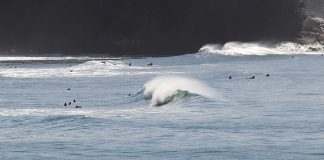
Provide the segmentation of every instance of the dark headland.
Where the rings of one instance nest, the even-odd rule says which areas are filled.
[[[304,27],[304,22],[308,15],[304,12],[307,1],[303,0],[0,0],[0,53],[8,55],[25,54],[29,55],[43,53],[52,54],[83,55],[99,53],[116,56],[163,56],[197,52],[199,48],[208,43],[225,43],[231,41],[288,41],[301,39]],[[316,8],[318,5],[311,4]]]

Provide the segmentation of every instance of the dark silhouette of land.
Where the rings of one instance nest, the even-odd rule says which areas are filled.
[[[86,54],[103,53],[118,56],[162,56],[196,52],[199,48],[208,43],[223,43],[232,41],[292,40],[301,32],[304,15],[303,10],[304,4],[301,0],[0,0],[0,53],[5,54],[29,54],[46,53],[53,54],[57,53],[68,54]]]

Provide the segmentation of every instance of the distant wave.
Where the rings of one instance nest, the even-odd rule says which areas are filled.
[[[236,56],[257,55],[273,55],[294,54],[322,54],[324,50],[324,46],[318,43],[316,43],[309,45],[303,45],[291,42],[286,42],[275,45],[268,45],[260,43],[253,43],[233,42],[229,42],[223,45],[217,44],[208,44],[199,49],[199,53],[208,54],[216,54],[223,55]]]
[[[181,100],[187,97],[193,96],[197,96],[197,95],[206,97],[210,98],[214,98],[218,97],[216,92],[198,80],[190,78],[177,76],[159,76],[147,82],[144,86],[144,98],[150,100],[151,106],[160,106],[166,104],[170,102],[177,101]]]

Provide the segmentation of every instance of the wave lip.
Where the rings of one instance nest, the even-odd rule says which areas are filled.
[[[173,101],[178,101],[183,99],[187,97],[198,95],[203,96],[209,98],[216,98],[217,96],[216,92],[200,81],[195,79],[185,77],[175,76],[160,76],[155,78],[154,78],[146,83],[144,86],[144,98],[150,100],[150,105],[153,106],[161,106]]]

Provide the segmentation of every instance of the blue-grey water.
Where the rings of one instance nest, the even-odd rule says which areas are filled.
[[[324,57],[320,55],[292,55],[234,56],[201,53],[173,57],[130,59],[55,57],[57,58],[24,57],[0,58],[0,159],[149,159],[223,159],[268,159],[315,160],[324,159]],[[193,94],[180,96],[165,102],[165,105],[155,106],[153,97],[145,97],[144,85],[153,79],[158,82],[149,86],[155,98],[167,98],[173,95],[172,91],[179,90],[193,92]],[[256,79],[246,79],[254,75]],[[152,62],[154,66],[146,66]],[[83,108],[74,108],[78,105]]]

